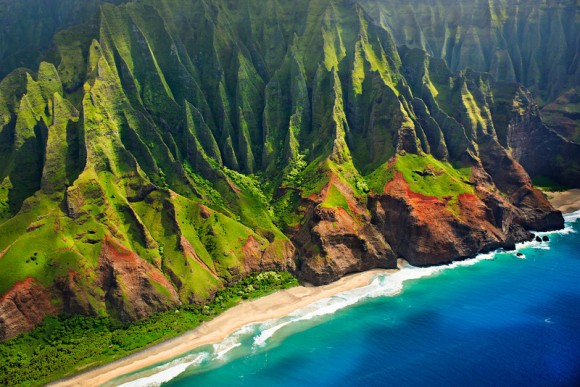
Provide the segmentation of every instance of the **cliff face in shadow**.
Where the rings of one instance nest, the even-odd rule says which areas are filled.
[[[580,87],[574,87],[561,95],[555,100],[541,109],[541,113],[542,119],[546,125],[563,136],[565,138],[569,140],[580,144]]]
[[[553,100],[575,85],[580,84],[580,9],[575,0],[510,0],[504,1],[482,0],[388,0],[382,1],[364,0],[363,3],[377,24],[390,27],[397,44],[422,49],[435,57],[442,58],[453,71],[468,68],[482,72],[489,72],[497,81],[518,81],[532,91],[542,104]]]
[[[4,77],[13,70],[19,67],[36,67],[41,59],[46,56],[55,34],[62,29],[89,21],[98,11],[101,4],[106,2],[102,0],[62,0],[56,1],[34,0],[22,0],[18,1],[4,0],[0,2],[0,47],[0,78]],[[108,0],[109,3],[120,3],[124,0]]]
[[[463,258],[532,238],[528,231],[562,228],[563,218],[534,187],[517,157],[517,149],[540,149],[542,136],[526,136],[527,122],[536,122],[541,133],[544,127],[528,91],[518,86],[508,87],[485,74],[471,70],[452,72],[444,62],[419,49],[398,48],[390,28],[377,23],[365,7],[348,0],[254,1],[208,1],[148,0],[100,7],[94,22],[60,31],[54,38],[50,61],[42,62],[35,71],[17,68],[0,82],[0,160],[0,209],[0,337],[7,337],[33,326],[45,315],[63,312],[113,316],[122,320],[137,319],[180,303],[202,303],[213,297],[216,291],[255,271],[284,269],[313,284],[325,284],[349,273],[379,267],[394,268],[399,257],[418,265],[432,265]],[[42,304],[28,306],[29,298]]]

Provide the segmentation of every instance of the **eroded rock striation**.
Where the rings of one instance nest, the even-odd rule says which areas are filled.
[[[443,59],[453,71],[468,68],[482,72],[489,72],[497,81],[516,81],[526,86],[538,96],[541,102],[550,102],[580,82],[579,44],[580,40],[580,8],[575,0],[509,0],[505,1],[483,0],[387,0],[383,1],[365,0],[361,2],[377,23],[390,27],[398,45],[423,49],[433,56]]]
[[[148,0],[100,7],[93,23],[58,32],[49,58],[35,70],[17,69],[0,81],[0,160],[0,208],[0,274],[0,310],[0,337],[6,338],[34,327],[44,316],[63,312],[110,316],[124,320],[138,319],[183,303],[202,303],[212,298],[216,291],[255,271],[287,269],[311,284],[325,284],[353,272],[377,268],[395,268],[398,257],[417,265],[434,265],[465,258],[532,238],[530,231],[562,228],[564,219],[533,186],[524,167],[554,176],[564,172],[557,157],[576,152],[563,138],[546,128],[527,89],[473,70],[452,72],[444,61],[419,48],[399,47],[391,29],[369,13],[368,5],[349,0],[249,1],[208,1]],[[553,148],[552,161],[534,163],[523,150]],[[570,158],[567,178],[574,178],[576,159]]]

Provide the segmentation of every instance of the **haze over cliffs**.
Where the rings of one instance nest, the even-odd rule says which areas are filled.
[[[452,71],[470,68],[476,71],[489,72],[496,80],[517,81],[526,86],[544,101],[551,101],[580,82],[580,58],[579,54],[580,36],[580,10],[575,0],[509,0],[505,1],[481,0],[387,0],[375,1],[362,1],[378,23],[391,27],[397,44],[423,49],[433,56],[444,59]]]
[[[331,282],[348,273],[377,267],[394,268],[400,256],[414,265],[430,265],[461,259],[531,238],[529,231],[562,228],[563,218],[533,186],[521,162],[531,173],[569,184],[580,183],[580,147],[545,126],[530,92],[520,85],[469,69],[453,73],[444,62],[421,49],[400,45],[383,15],[389,2],[378,4],[342,0],[260,1],[206,1],[148,0],[117,5],[103,4],[95,16],[82,25],[60,31],[38,69],[15,69],[0,82],[0,161],[0,205],[0,338],[10,337],[39,323],[47,314],[70,313],[113,316],[122,320],[138,319],[181,303],[204,302],[219,289],[256,270],[290,270],[303,280],[316,284]]]

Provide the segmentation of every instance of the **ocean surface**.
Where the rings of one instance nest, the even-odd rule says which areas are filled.
[[[170,361],[115,380],[110,385],[141,386],[304,386],[362,386],[385,385],[408,386],[580,386],[580,211],[566,216],[566,230],[538,234],[549,236],[550,242],[532,242],[518,245],[519,258],[515,252],[496,252],[447,266],[428,268],[407,267],[394,274],[378,276],[371,285],[321,301],[281,319],[248,326],[236,332],[222,342],[200,348]]]

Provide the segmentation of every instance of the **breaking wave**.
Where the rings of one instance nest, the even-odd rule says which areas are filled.
[[[460,267],[472,266],[482,261],[494,259],[497,253],[506,253],[502,249],[500,251],[481,254],[474,258],[456,262],[446,265],[422,268],[412,266],[404,261],[399,266],[400,270],[394,273],[378,274],[369,285],[340,293],[331,297],[317,301],[284,317],[259,323],[250,324],[239,329],[222,341],[204,348],[203,352],[190,353],[165,364],[143,372],[144,376],[120,385],[125,387],[158,386],[165,382],[173,379],[185,372],[203,364],[213,363],[222,363],[229,360],[228,354],[238,348],[239,353],[248,354],[266,346],[271,338],[283,328],[296,323],[312,320],[331,314],[370,298],[394,296],[403,291],[405,282],[436,275],[444,271]],[[535,233],[541,237],[559,234],[564,235],[576,232],[571,225],[580,218],[580,211],[564,215],[566,228],[556,231]],[[517,244],[513,254],[517,255],[520,250],[529,249],[549,249],[549,242],[539,242],[535,240]],[[525,255],[521,253],[517,257],[525,260]]]
[[[152,370],[148,373],[153,373],[152,375],[146,376],[121,384],[120,387],[151,387],[158,386],[165,382],[169,381],[181,374],[190,367],[195,367],[208,359],[209,355],[206,351],[201,353],[198,353],[179,358]]]

